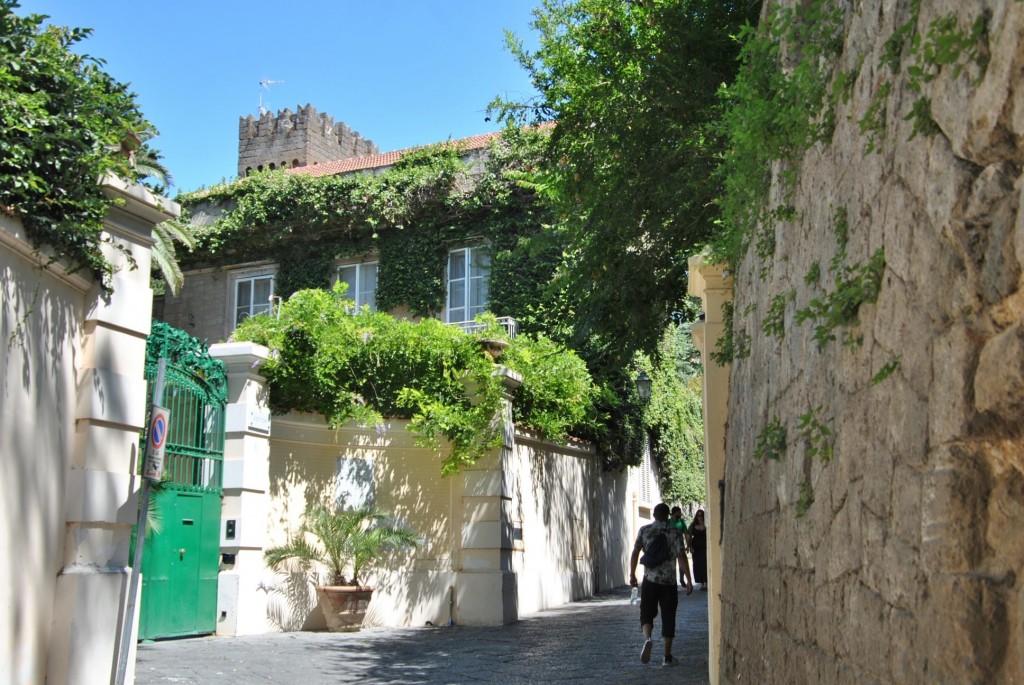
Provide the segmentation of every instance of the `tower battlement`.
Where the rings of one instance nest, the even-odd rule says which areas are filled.
[[[251,115],[239,118],[238,177],[244,177],[252,172],[309,165],[378,153],[379,149],[372,141],[325,113],[318,113],[315,107],[308,103],[304,106],[298,106],[296,111],[286,108],[274,114],[264,111],[258,118]]]

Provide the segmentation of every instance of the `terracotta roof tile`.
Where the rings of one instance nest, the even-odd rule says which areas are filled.
[[[339,160],[312,165],[289,168],[285,173],[312,176],[335,175],[370,169],[375,169],[393,165],[407,153],[420,149],[427,146],[418,146],[394,151]],[[493,132],[450,141],[444,144],[457,145],[468,151],[485,148],[491,140],[500,136],[502,132]]]

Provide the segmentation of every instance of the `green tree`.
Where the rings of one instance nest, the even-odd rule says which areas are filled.
[[[739,45],[731,38],[746,21],[756,21],[761,2],[705,0],[544,0],[532,24],[539,34],[539,47],[533,52],[510,33],[509,47],[529,73],[541,97],[531,102],[493,101],[492,108],[502,119],[515,123],[556,121],[545,162],[534,175],[534,183],[554,204],[569,247],[555,286],[574,297],[576,336],[591,346],[596,357],[613,362],[630,358],[632,349],[653,350],[672,313],[685,297],[687,258],[708,242],[718,217],[715,202],[722,189],[713,171],[722,150],[722,139],[712,124],[719,115],[718,87],[736,76]]]
[[[56,259],[66,262],[71,269],[87,268],[100,277],[107,288],[111,268],[101,252],[103,221],[111,202],[102,192],[96,179],[111,173],[134,182],[139,177],[126,152],[126,141],[138,140],[138,132],[152,128],[140,113],[133,93],[102,70],[102,61],[70,51],[73,46],[90,35],[89,29],[43,26],[45,15],[17,16],[17,0],[0,0],[0,210],[21,220],[30,241],[38,247],[50,246]]]

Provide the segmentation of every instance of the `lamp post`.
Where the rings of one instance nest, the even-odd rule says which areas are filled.
[[[635,380],[637,392],[641,400],[646,403],[650,399],[652,390],[652,380],[644,370],[640,370]]]

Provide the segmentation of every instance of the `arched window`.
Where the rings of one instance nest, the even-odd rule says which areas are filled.
[[[269,169],[271,170],[275,170],[276,166],[274,163],[270,163],[269,165]]]
[[[292,167],[296,167],[300,165],[298,159],[293,159],[292,162]]]
[[[247,167],[245,171],[245,176],[249,176],[252,172],[252,167]]]

